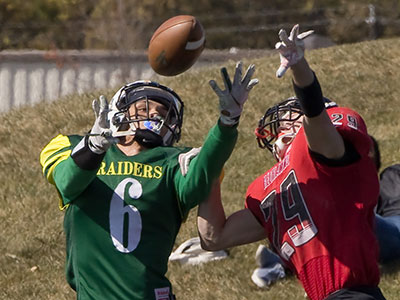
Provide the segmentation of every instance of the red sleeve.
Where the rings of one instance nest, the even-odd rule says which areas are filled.
[[[260,204],[262,200],[257,197],[257,188],[261,186],[263,186],[257,182],[261,179],[259,178],[258,178],[252,182],[249,186],[246,193],[245,208],[249,209],[256,218],[259,223],[263,226],[263,220],[265,220],[265,216],[264,216],[262,211],[260,208]]]

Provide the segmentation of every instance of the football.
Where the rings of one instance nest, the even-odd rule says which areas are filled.
[[[169,19],[159,26],[154,33],[149,43],[148,52],[148,60],[153,70],[157,73],[164,76],[175,76],[189,69],[196,61],[202,52],[205,46],[205,33],[202,25],[194,16],[188,15],[179,15]]]

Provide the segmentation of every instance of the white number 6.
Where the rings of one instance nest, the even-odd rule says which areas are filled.
[[[110,228],[110,232],[113,243],[117,250],[123,253],[128,253],[133,251],[137,246],[141,238],[142,224],[141,215],[137,208],[131,205],[125,205],[124,198],[125,190],[128,184],[131,184],[128,191],[131,198],[136,199],[140,198],[142,194],[142,186],[136,179],[130,178],[126,178],[119,184],[115,190],[111,200],[109,216]],[[124,228],[128,229],[127,233],[124,234]],[[125,222],[127,222],[127,226],[125,226]]]

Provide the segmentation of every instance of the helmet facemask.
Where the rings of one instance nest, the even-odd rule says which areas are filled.
[[[175,92],[168,88],[157,83],[149,81],[137,81],[122,88],[113,98],[111,102],[111,110],[109,114],[113,136],[117,137],[133,135],[139,143],[149,148],[160,146],[171,146],[180,139],[183,116],[183,103]],[[152,100],[161,104],[166,108],[166,112],[165,116],[158,116],[153,117],[150,115],[149,104]],[[144,101],[146,106],[146,115],[138,115],[137,110],[135,115],[130,115],[129,112],[132,105],[136,105],[140,101]]]
[[[293,97],[287,99],[268,109],[264,115],[260,120],[258,126],[255,131],[257,137],[257,141],[260,148],[267,148],[279,162],[282,159],[288,147],[293,140],[298,130],[294,126],[295,122],[299,120],[303,115],[297,98]],[[283,128],[291,128],[292,132],[287,132],[283,134],[280,133]]]

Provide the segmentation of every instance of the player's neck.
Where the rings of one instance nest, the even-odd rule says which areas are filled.
[[[142,151],[147,150],[147,148],[140,144],[131,137],[128,136],[120,140],[120,143],[117,144],[117,146],[120,150],[123,153],[127,156],[133,156],[138,154]]]

